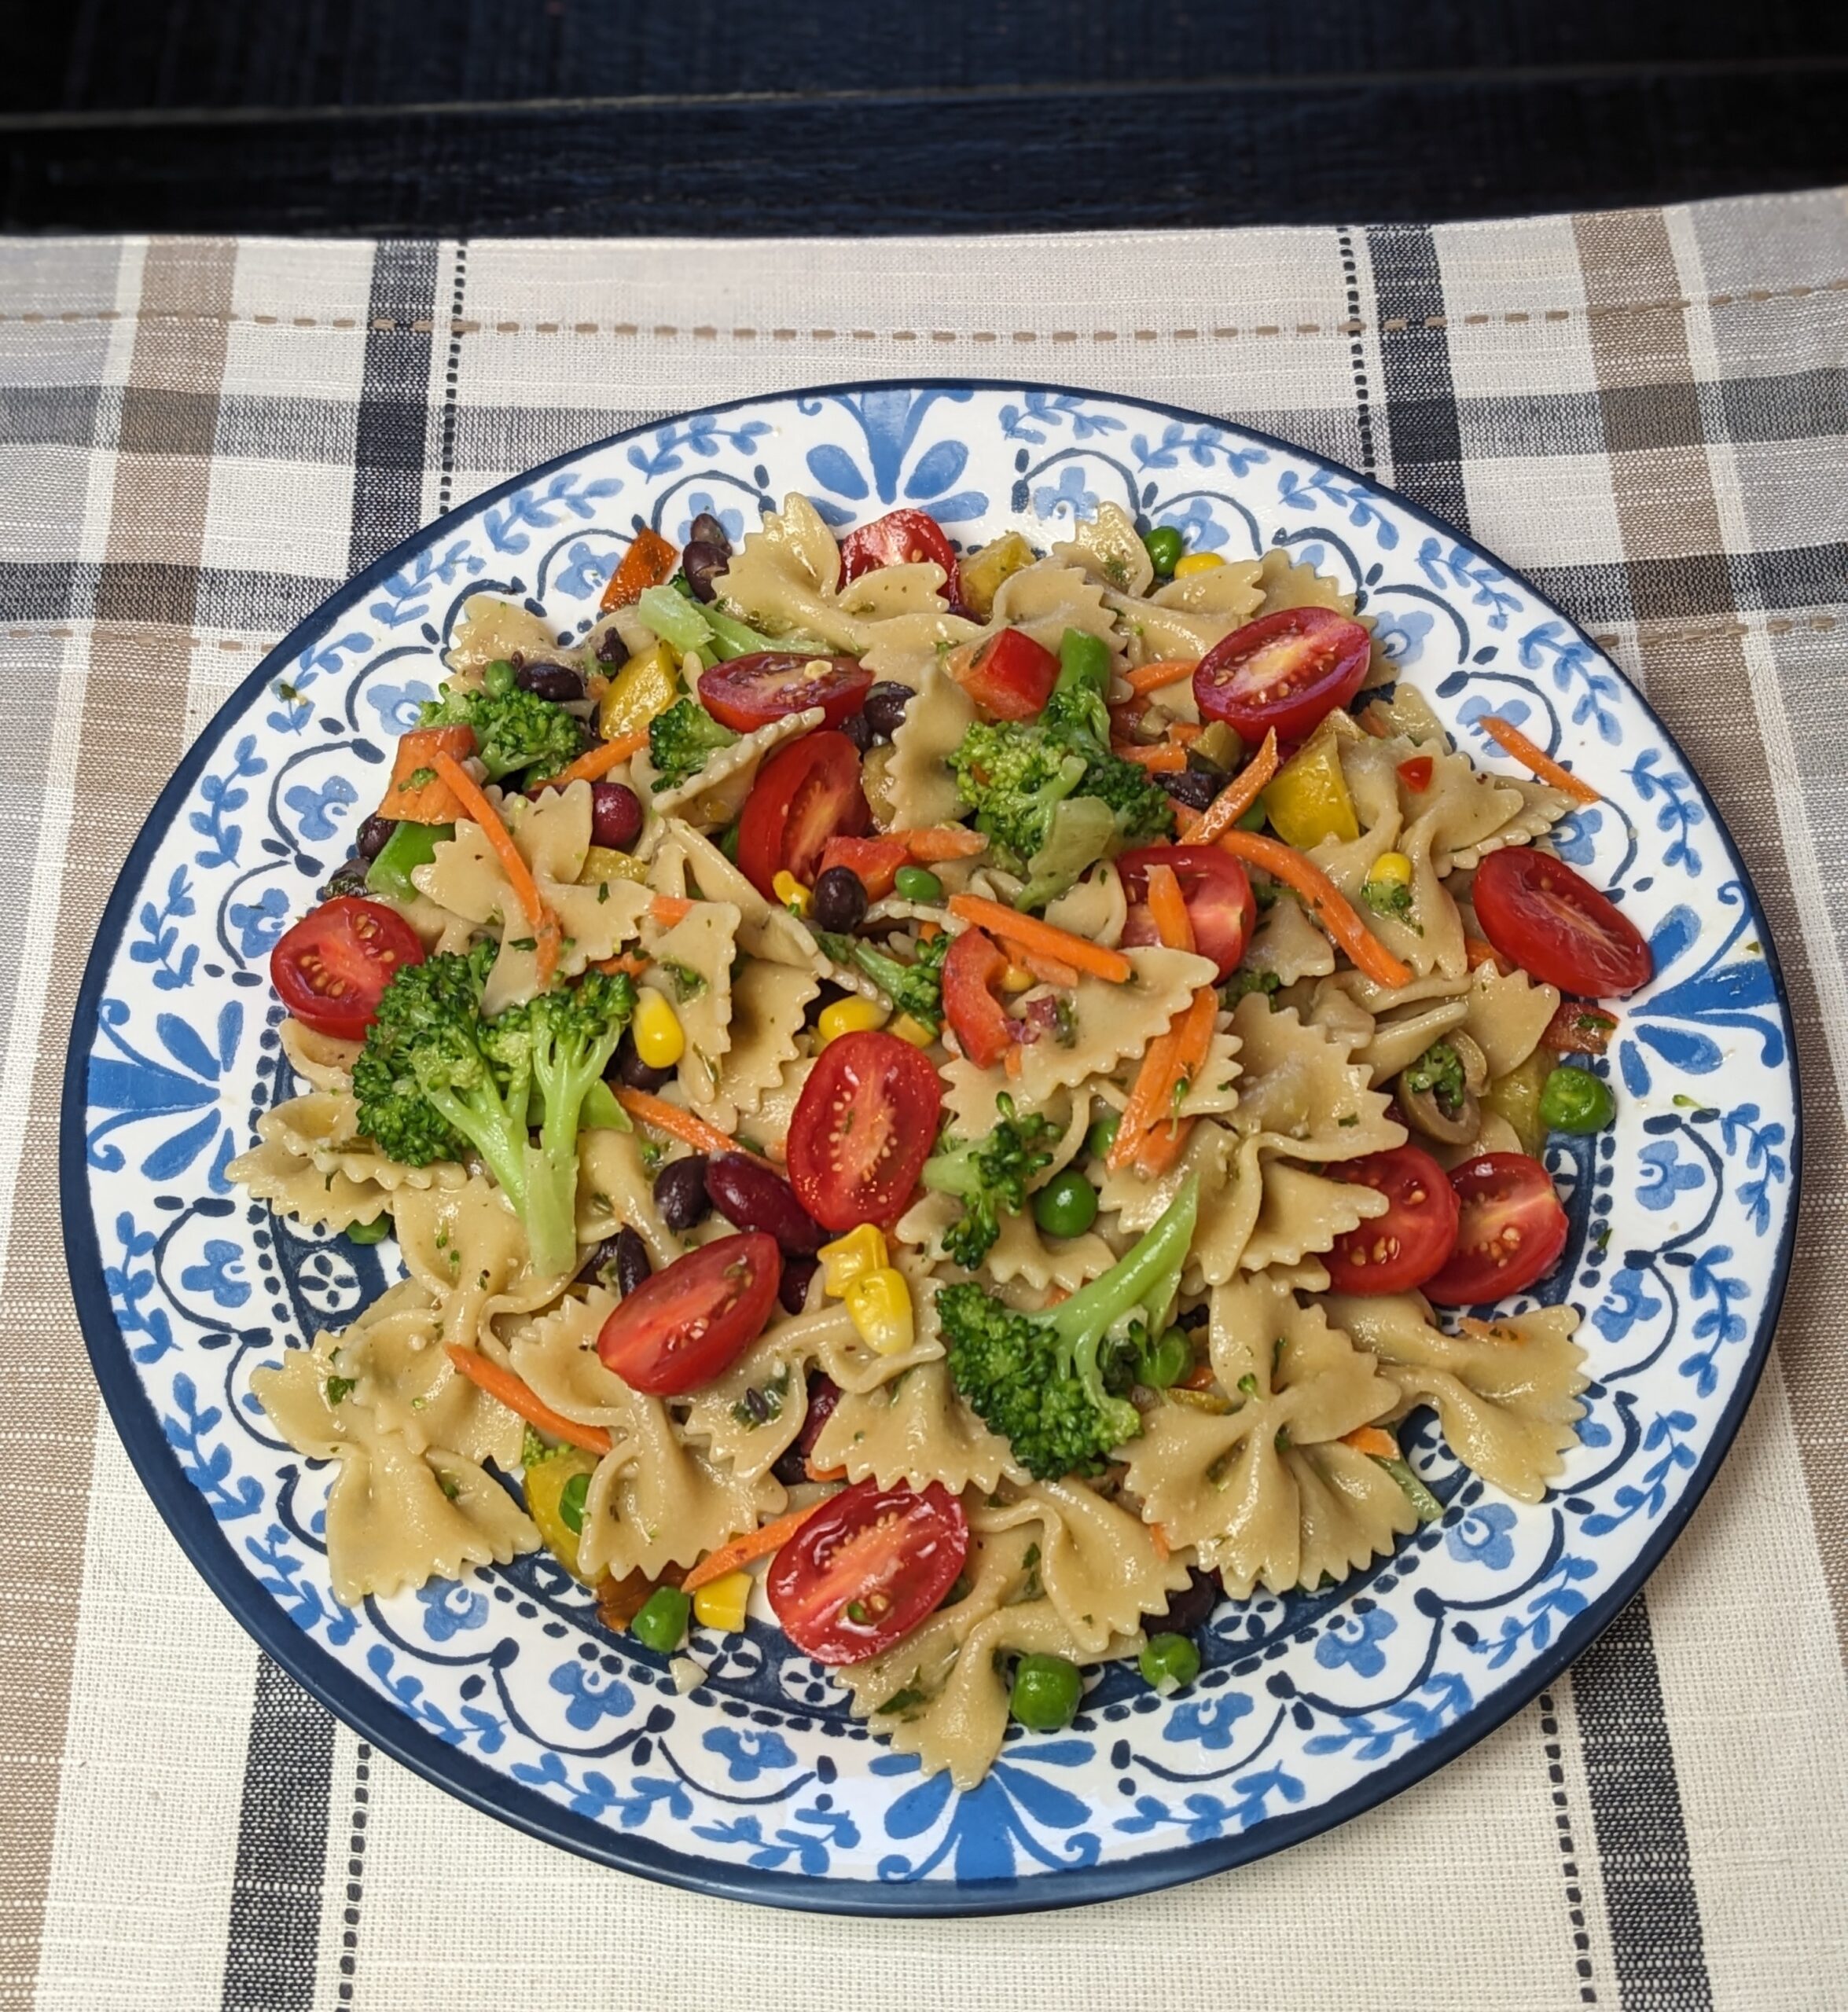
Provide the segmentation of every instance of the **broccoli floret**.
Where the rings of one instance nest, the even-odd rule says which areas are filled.
[[[498,663],[487,666],[482,689],[466,692],[445,686],[439,699],[423,707],[420,723],[425,727],[466,723],[475,732],[477,753],[493,781],[524,771],[526,780],[535,783],[564,769],[584,751],[586,735],[578,721],[561,706],[515,685],[512,666]]]
[[[949,758],[963,796],[975,807],[975,823],[1009,864],[1032,873],[1033,884],[1021,905],[1038,906],[1109,849],[1172,833],[1173,813],[1170,798],[1143,770],[1111,751],[1106,695],[1110,669],[1108,651],[1098,638],[1068,630],[1060,645],[1060,674],[1038,721],[976,723]],[[1060,805],[1096,798],[1111,813],[1108,826],[1098,817],[1081,858],[1073,857],[1069,843],[1060,843],[1056,863],[1041,859],[1045,871],[1034,871],[1036,857],[1046,854]]]
[[[695,698],[684,697],[652,720],[648,729],[650,760],[659,773],[652,785],[656,792],[680,785],[700,772],[711,754],[736,742],[740,736],[715,719]]]
[[[979,1267],[999,1235],[1001,1210],[1017,1214],[1026,1205],[1028,1181],[1052,1162],[1052,1154],[1042,1149],[1060,1129],[1042,1114],[1016,1118],[1012,1098],[1004,1092],[997,1099],[1000,1122],[979,1144],[960,1143],[946,1131],[938,1154],[926,1162],[920,1176],[926,1188],[957,1196],[965,1204],[963,1215],[944,1233],[943,1250],[953,1261],[972,1272]]]
[[[1037,1479],[1056,1478],[1075,1471],[1093,1471],[1111,1449],[1141,1434],[1141,1415],[1121,1393],[1134,1378],[1134,1348],[1113,1339],[1111,1332],[1139,1313],[1141,1335],[1160,1332],[1175,1298],[1198,1216],[1199,1181],[1192,1177],[1154,1225],[1113,1269],[1057,1306],[1034,1315],[1018,1313],[974,1283],[939,1290],[936,1299],[953,1379],[961,1393],[990,1426],[1009,1437],[1016,1457]]]
[[[817,938],[826,953],[837,963],[854,965],[874,982],[898,1012],[906,1013],[934,1030],[941,1023],[941,970],[951,940],[945,931],[920,946],[916,960],[906,964],[859,938],[825,932]]]
[[[575,1267],[576,1133],[582,1102],[613,1053],[634,1008],[634,986],[626,977],[590,973],[576,989],[549,993],[491,1019],[481,1012],[482,993],[497,953],[493,944],[479,944],[465,955],[440,955],[399,969],[387,987],[353,1074],[361,1128],[391,1159],[413,1166],[477,1153],[525,1223],[535,1270],[562,1274]],[[541,1128],[537,1144],[528,1136],[534,1122]]]

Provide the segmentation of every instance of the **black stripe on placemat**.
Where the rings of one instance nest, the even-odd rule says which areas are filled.
[[[265,1654],[259,1656],[245,1767],[221,2001],[222,2012],[307,2012],[314,2003],[326,1855],[334,1723],[326,1709],[307,1694]]]
[[[1623,2012],[1712,2012],[1698,1898],[1648,1609],[1640,1593],[1574,1667],[1572,1685],[1619,1997]]]
[[[1458,529],[1468,531],[1469,520],[1463,475],[1460,424],[1446,328],[1424,325],[1446,315],[1442,277],[1433,231],[1424,225],[1380,225],[1368,229],[1366,240],[1372,270],[1386,424],[1394,485],[1419,505]]]
[[[1543,1692],[1540,1698],[1541,1722],[1556,1836],[1561,1851],[1564,1891],[1571,1927],[1580,2002],[1587,2006],[1598,2004],[1582,1891],[1565,1783],[1563,1753],[1556,1702],[1550,1692]]]
[[[358,572],[416,529],[422,516],[422,483],[428,422],[433,315],[439,248],[433,240],[385,240],[376,249],[369,305],[369,329],[355,439],[355,481],[349,568]]]
[[[1337,244],[1341,266],[1349,332],[1350,368],[1354,389],[1359,472],[1371,477],[1376,471],[1372,406],[1366,369],[1363,316],[1354,233],[1345,226],[1337,232]]]

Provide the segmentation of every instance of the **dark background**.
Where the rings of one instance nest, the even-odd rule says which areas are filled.
[[[991,4],[722,6],[699,0],[40,0],[28,12],[14,0],[0,73],[0,229],[611,234],[869,232],[1441,218],[1765,191],[1848,179],[1848,5],[1842,0],[1278,0],[1118,6],[1064,0],[991,0]]]

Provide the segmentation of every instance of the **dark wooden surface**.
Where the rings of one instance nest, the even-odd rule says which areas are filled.
[[[1277,0],[1126,8],[1080,0],[994,0],[988,6],[722,6],[707,0],[77,0],[14,14],[0,78],[0,228],[475,233],[856,232],[1442,218],[1680,199],[1848,181],[1848,6],[1842,0]]]

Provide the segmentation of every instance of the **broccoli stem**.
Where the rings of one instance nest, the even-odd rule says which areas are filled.
[[[1180,1280],[1197,1222],[1200,1183],[1197,1175],[1189,1177],[1163,1214],[1115,1266],[1063,1302],[1049,1318],[1064,1345],[1075,1349],[1088,1338],[1094,1343],[1133,1309],[1142,1309],[1152,1332],[1163,1324],[1178,1291]]]

